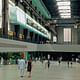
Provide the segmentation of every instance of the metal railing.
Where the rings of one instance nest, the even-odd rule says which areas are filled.
[[[12,36],[4,35],[0,35],[0,38],[2,38],[6,39],[19,41],[32,43],[39,44],[44,44],[46,42],[42,41],[38,41],[37,39],[37,41],[34,39],[30,40],[32,39],[22,39]]]

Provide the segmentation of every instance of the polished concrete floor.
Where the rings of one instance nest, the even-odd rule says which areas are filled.
[[[32,75],[30,79],[29,77],[28,79],[27,74],[25,70],[25,75],[22,79],[20,76],[20,71],[18,70],[18,66],[16,65],[0,65],[0,80],[80,80],[80,64],[78,63],[73,63],[72,69],[70,65],[69,69],[67,66],[67,62],[62,62],[59,66],[58,62],[51,62],[51,64],[50,69],[46,68],[46,70],[44,64],[43,64],[39,62],[35,62],[37,63],[33,62],[33,66]]]

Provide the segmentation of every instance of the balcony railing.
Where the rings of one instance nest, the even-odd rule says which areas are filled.
[[[40,44],[44,44],[46,42],[44,41],[40,41],[33,39],[31,41],[31,37],[30,39],[21,39],[14,36],[2,35],[0,35],[0,38],[2,38],[6,39],[19,41],[32,43]]]

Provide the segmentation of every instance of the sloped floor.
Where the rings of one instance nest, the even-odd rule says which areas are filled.
[[[27,75],[26,71],[25,69],[25,73],[23,78],[20,77],[20,71],[18,70],[18,66],[16,65],[0,65],[0,80],[80,80],[80,64],[78,63],[73,63],[72,69],[70,65],[70,68],[67,67],[67,62],[62,62],[59,66],[58,62],[51,62],[51,65],[49,69],[47,67],[46,70],[44,65],[46,65],[39,62],[35,62],[37,63],[33,62],[33,67],[32,74],[31,78],[28,78]]]

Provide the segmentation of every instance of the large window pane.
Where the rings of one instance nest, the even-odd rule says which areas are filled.
[[[71,42],[71,28],[64,28],[64,42]]]

